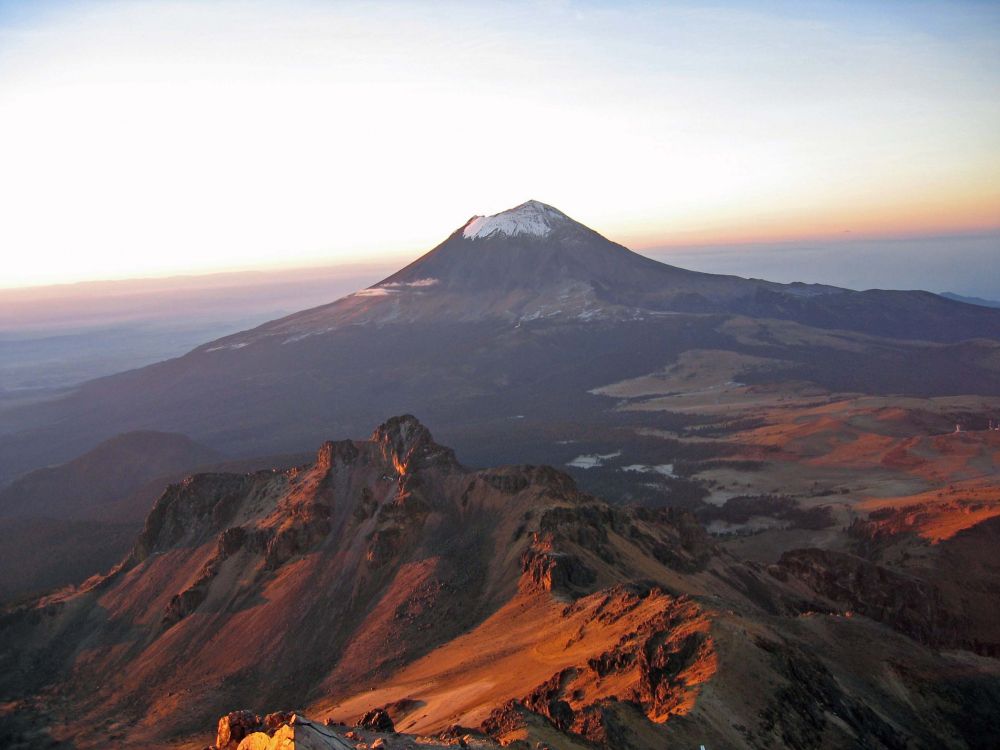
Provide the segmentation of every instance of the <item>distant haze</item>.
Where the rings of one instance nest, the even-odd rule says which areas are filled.
[[[322,305],[381,279],[398,266],[394,265],[346,265],[331,267],[100,282],[19,289],[0,289],[0,407],[100,376],[135,368],[184,354],[200,344],[306,308]]]

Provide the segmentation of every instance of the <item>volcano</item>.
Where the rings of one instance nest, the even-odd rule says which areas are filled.
[[[688,271],[657,262],[610,241],[551,206],[532,200],[494,216],[474,216],[439,246],[383,281],[321,311],[332,320],[408,321],[437,319],[466,320],[496,318],[514,321],[547,318],[584,319],[637,317],[645,312],[705,309],[751,297],[760,289],[777,291],[781,285]],[[838,290],[828,287],[796,284],[788,287],[793,294],[808,295]],[[287,322],[297,326],[320,317],[294,316]]]
[[[786,284],[693,272],[651,260],[611,241],[549,205],[531,200],[500,214],[470,218],[433,250],[379,283],[338,300],[203,345],[183,357],[88,383],[62,399],[6,412],[0,443],[0,483],[29,470],[74,458],[103,440],[131,430],[179,432],[216,450],[238,457],[301,451],[323,439],[331,423],[358,432],[387,412],[420,412],[459,449],[480,462],[537,460],[540,437],[523,434],[529,423],[589,423],[594,430],[607,426],[607,403],[590,395],[592,389],[669,367],[684,352],[695,348],[761,354],[782,363],[784,375],[832,389],[867,393],[1000,394],[994,342],[1000,340],[1000,311],[956,302],[926,292],[854,291],[812,284]],[[745,321],[770,321],[765,339],[748,341]],[[533,455],[516,451],[531,444]]]
[[[532,200],[493,216],[474,216],[434,249],[381,282],[328,305],[299,313],[202,347],[203,352],[242,347],[274,337],[287,341],[295,337],[326,333],[348,325],[494,321],[625,321],[678,313],[736,313],[797,320],[830,327],[919,338],[944,339],[999,335],[998,318],[928,293],[856,292],[819,284],[782,284],[685,270],[645,257],[609,240],[551,206]],[[942,317],[950,321],[942,328]]]

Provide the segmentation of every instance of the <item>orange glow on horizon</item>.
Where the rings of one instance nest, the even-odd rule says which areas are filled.
[[[638,224],[633,228],[623,228],[610,238],[636,250],[670,246],[732,244],[873,238],[906,238],[943,235],[954,235],[1000,231],[1000,190],[985,194],[970,188],[943,195],[934,193],[913,196],[904,202],[856,204],[833,207],[821,207],[800,212],[774,210],[743,221],[710,220],[700,225],[664,231],[663,227]]]
[[[971,217],[966,222],[935,221],[923,216],[921,221],[913,220],[891,222],[877,216],[859,215],[849,218],[831,217],[825,220],[782,225],[761,221],[751,229],[746,227],[709,229],[696,229],[680,232],[623,232],[608,238],[636,251],[674,247],[756,244],[780,244],[801,241],[846,241],[858,239],[901,239],[1000,232],[1000,220],[993,216]]]

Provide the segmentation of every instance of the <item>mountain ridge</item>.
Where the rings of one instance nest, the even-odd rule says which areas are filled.
[[[70,738],[78,749],[106,746],[110,730],[117,746],[154,748],[189,744],[238,705],[270,710],[304,703],[311,714],[350,723],[377,706],[389,706],[398,729],[424,736],[448,732],[453,725],[475,726],[499,740],[543,738],[619,750],[653,750],[671,742],[755,747],[901,748],[910,738],[960,735],[964,714],[942,696],[1000,706],[1000,691],[964,679],[993,673],[962,655],[940,653],[927,644],[961,645],[961,619],[947,616],[924,586],[896,586],[886,594],[876,585],[888,572],[847,555],[793,555],[768,568],[737,561],[718,547],[689,515],[675,510],[613,507],[578,489],[570,476],[549,467],[527,465],[468,470],[416,418],[405,414],[382,423],[367,440],[326,441],[309,464],[284,471],[194,475],[162,493],[129,555],[107,575],[0,616],[0,725],[33,716],[48,722],[54,740]],[[853,677],[857,659],[879,665],[864,684]],[[845,616],[840,607],[869,606],[872,618]],[[853,584],[859,565],[867,574]]]

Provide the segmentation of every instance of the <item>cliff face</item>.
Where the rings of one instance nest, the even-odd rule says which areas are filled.
[[[932,597],[868,563],[809,553],[789,555],[773,570],[741,563],[720,552],[691,517],[672,511],[613,507],[579,491],[569,476],[548,467],[512,466],[475,470],[464,467],[412,416],[387,420],[366,440],[323,443],[313,463],[285,471],[196,475],[165,490],[128,556],[107,576],[4,615],[0,629],[0,725],[32,716],[55,739],[71,739],[75,746],[163,747],[206,733],[218,716],[304,708],[311,717],[351,723],[376,707],[388,707],[397,730],[440,734],[454,725],[479,728],[504,741],[545,741],[556,747],[659,748],[666,742],[761,747],[896,747],[914,732],[953,736],[957,714],[941,698],[977,690],[985,705],[1000,705],[1000,694],[974,682],[987,674],[893,632],[892,628],[936,644],[952,627]],[[878,674],[868,685],[853,680],[859,658]],[[840,610],[848,600],[861,617],[844,619]],[[973,682],[948,683],[965,668]]]

